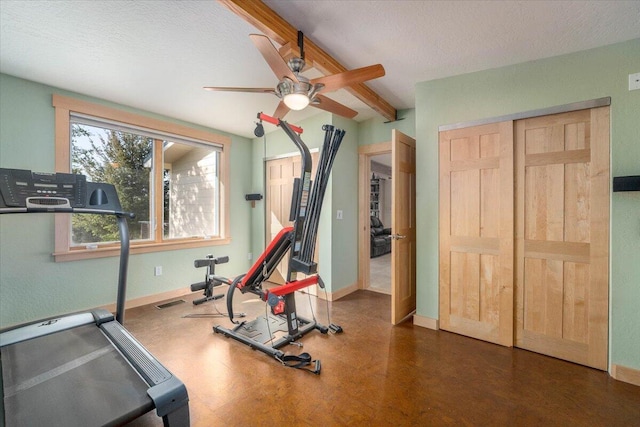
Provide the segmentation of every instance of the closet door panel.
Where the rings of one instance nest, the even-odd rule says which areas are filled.
[[[563,261],[531,258],[525,260],[525,270],[524,274],[526,283],[536,283],[536,286],[527,286],[525,294],[525,328],[530,331],[560,337],[562,336],[563,288]]]
[[[589,271],[589,267],[587,264],[579,263],[566,262],[564,272],[564,296],[563,319],[563,336],[573,341],[587,344],[588,307],[587,305],[589,297],[587,284],[590,282]]]
[[[469,253],[452,252],[451,255],[451,315],[461,318],[477,321],[479,318],[479,302],[480,298],[479,279],[479,254]]]
[[[457,236],[479,236],[480,211],[480,195],[478,183],[479,179],[479,170],[467,170],[465,171],[455,171],[451,173],[451,234]]]
[[[501,281],[498,275],[500,264],[500,260],[498,256],[483,254],[480,257],[480,294],[482,298],[479,302],[479,321],[483,323],[494,324],[499,324],[500,312],[500,301]]]
[[[500,228],[499,215],[495,215],[495,201],[500,199],[500,175],[498,169],[484,169],[480,171],[480,180],[479,193],[480,211],[478,216],[480,223],[479,233],[481,237],[499,237]]]
[[[608,336],[609,214],[610,181],[609,160],[609,106],[521,120],[514,123],[493,124],[440,132],[440,328],[488,341],[510,345],[512,337],[519,347],[601,369],[607,369]]]
[[[525,215],[525,235],[528,240],[540,240],[563,241],[563,233],[564,217],[562,209],[564,194],[564,170],[563,165],[529,166],[525,172],[525,193],[531,196],[526,198]]]
[[[589,167],[588,163],[581,163],[577,164],[565,164],[565,198],[564,205],[565,207],[564,240],[568,241],[588,243],[590,240],[590,191]]]
[[[442,132],[440,139],[440,327],[446,330],[509,346],[513,344],[513,130],[511,122],[506,122]]]
[[[607,369],[608,296],[609,108],[604,107],[516,121],[516,195],[516,346],[601,369]]]

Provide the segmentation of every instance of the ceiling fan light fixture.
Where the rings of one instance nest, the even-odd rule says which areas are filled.
[[[305,108],[309,105],[310,100],[307,94],[303,92],[304,93],[290,93],[284,96],[283,101],[288,108],[295,111],[301,110]]]
[[[301,110],[307,107],[310,102],[310,97],[309,95],[312,89],[312,86],[300,76],[301,81],[297,82],[294,82],[285,77],[277,86],[276,91],[282,99],[285,105],[291,110]]]

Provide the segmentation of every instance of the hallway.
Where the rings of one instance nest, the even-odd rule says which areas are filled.
[[[391,295],[391,259],[392,253],[387,254],[370,259],[370,272],[369,276],[370,282],[370,290],[376,292],[385,293],[383,294]]]

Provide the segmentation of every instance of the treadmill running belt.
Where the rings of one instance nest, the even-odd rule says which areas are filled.
[[[155,408],[146,392],[149,387],[95,325],[83,325],[69,330],[3,347],[1,353],[3,396],[7,426],[26,426],[49,425],[84,426],[121,425]]]

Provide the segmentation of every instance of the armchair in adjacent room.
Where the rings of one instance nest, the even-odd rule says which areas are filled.
[[[391,228],[384,228],[384,226],[380,219],[374,216],[370,216],[370,233],[371,237],[370,248],[370,256],[371,258],[383,255],[391,252]]]

